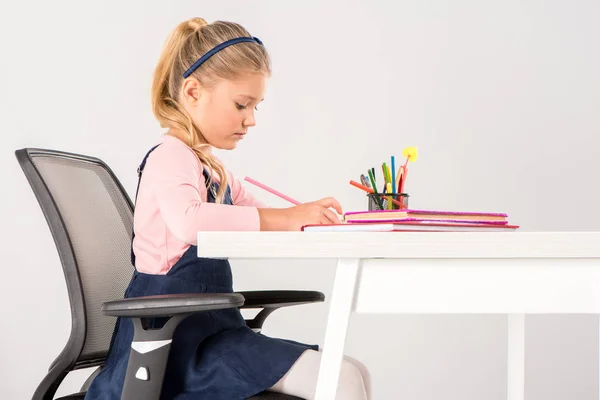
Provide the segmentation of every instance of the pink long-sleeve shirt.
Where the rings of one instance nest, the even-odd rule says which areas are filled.
[[[260,222],[257,208],[268,207],[252,196],[234,176],[227,170],[228,180],[234,205],[207,203],[207,191],[203,174],[203,167],[197,156],[184,142],[170,135],[164,135],[161,144],[148,157],[141,179],[134,214],[134,233],[133,250],[136,257],[136,269],[141,272],[152,274],[166,274],[191,245],[197,245],[197,231],[260,231]]]

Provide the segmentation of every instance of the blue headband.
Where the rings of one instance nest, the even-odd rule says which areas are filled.
[[[239,37],[224,42],[216,46],[207,52],[190,67],[184,72],[183,77],[187,78],[208,59],[216,53],[221,50],[231,45],[243,42],[254,42],[263,45],[262,41],[255,37]]]

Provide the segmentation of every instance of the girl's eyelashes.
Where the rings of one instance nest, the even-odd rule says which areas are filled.
[[[236,102],[235,105],[236,103],[236,108],[239,110],[243,110],[247,108],[247,106]],[[256,107],[253,108],[258,111],[257,105]]]

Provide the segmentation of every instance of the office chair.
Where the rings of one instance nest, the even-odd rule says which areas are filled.
[[[117,317],[132,318],[135,328],[134,341],[170,341],[177,324],[192,313],[233,307],[261,309],[254,318],[246,321],[248,326],[258,332],[269,314],[281,307],[325,301],[323,293],[312,291],[257,291],[230,293],[153,296],[124,299],[124,293],[134,271],[130,256],[133,221],[133,204],[121,184],[108,166],[99,158],[45,149],[26,148],[15,151],[16,157],[39,203],[48,224],[59,254],[66,282],[71,309],[72,325],[70,336],[63,350],[50,366],[47,374],[39,384],[33,396],[32,400],[52,400],[63,379],[73,370],[98,367],[84,383],[80,392],[56,400],[82,400],[87,389],[104,364]],[[159,400],[170,344],[156,351],[138,352],[132,348],[122,396],[122,400]],[[171,317],[162,330],[143,330],[143,318]],[[264,392],[251,398],[258,400],[303,400],[296,397],[268,392]]]

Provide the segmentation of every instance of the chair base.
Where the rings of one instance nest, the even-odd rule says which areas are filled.
[[[264,392],[252,397],[247,400],[304,400],[300,398],[295,396],[271,392]],[[56,399],[57,400],[83,400],[85,396],[85,393],[78,393]]]

